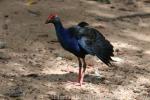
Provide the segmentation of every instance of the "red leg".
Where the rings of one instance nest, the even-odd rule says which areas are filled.
[[[82,68],[80,66],[79,69],[79,70],[78,80],[79,84],[82,76]]]
[[[82,86],[84,82],[83,83],[85,73],[83,72],[81,76],[79,84],[81,85],[79,86]]]
[[[86,67],[86,63],[84,57],[83,60],[83,64],[84,62],[83,67],[83,71],[81,75],[80,82],[79,81],[80,85],[81,86],[82,86],[84,78]]]
[[[78,80],[72,81],[67,81],[70,83],[78,85],[81,85],[79,84],[82,76],[82,67],[79,67]]]
[[[79,68],[78,79],[75,81],[69,81],[69,83],[78,84],[79,84],[82,76],[82,63],[80,59],[81,58],[78,58],[79,64]]]
[[[69,83],[71,83],[75,84],[79,86],[83,86],[81,85],[85,82],[83,82],[86,68],[86,63],[84,57],[83,60],[83,64],[84,62],[83,67],[83,72],[82,69],[82,64],[80,58],[78,58],[79,64],[79,69],[78,82],[77,81],[75,82],[69,81]]]

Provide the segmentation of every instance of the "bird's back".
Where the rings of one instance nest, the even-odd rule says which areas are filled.
[[[78,33],[75,34],[78,39],[78,42],[80,46],[90,54],[95,55],[100,59],[106,64],[108,65],[110,64],[111,56],[113,56],[113,47],[107,39],[97,30],[93,28],[89,27],[83,27],[78,30]]]
[[[62,34],[61,41],[60,41],[62,46],[68,51],[69,51],[79,57],[83,57],[87,54],[95,55],[100,59],[106,64],[109,65],[111,60],[111,56],[113,56],[113,47],[110,43],[99,31],[95,29],[90,27],[87,23],[82,22],[78,24],[78,25],[70,27],[71,28],[65,29],[65,30]],[[63,34],[65,35],[62,35]]]

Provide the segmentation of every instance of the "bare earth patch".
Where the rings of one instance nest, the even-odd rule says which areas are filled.
[[[36,2],[29,6],[27,5],[25,0],[8,0],[0,0],[0,100],[150,100],[150,13],[150,3],[146,0],[138,0],[138,3],[129,4],[123,0],[112,0],[112,4],[99,3],[93,0],[35,0]],[[81,21],[85,21],[103,33],[106,38],[110,40],[114,47],[115,53],[115,58],[114,67],[108,67],[95,57],[87,56],[87,62],[88,66],[85,78],[85,83],[82,87],[67,83],[68,80],[76,80],[78,72],[78,65],[76,57],[62,49],[59,44],[56,37],[54,27],[45,25],[44,23],[49,13],[56,13],[60,16],[65,27],[77,24]],[[68,65],[72,72],[70,73],[63,71]]]

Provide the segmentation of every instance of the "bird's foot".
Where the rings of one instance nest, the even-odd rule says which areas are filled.
[[[78,81],[79,86],[85,85],[86,82],[84,82],[80,80],[79,83]]]
[[[78,83],[74,85],[78,86],[81,86],[85,85],[85,82],[78,82]]]
[[[85,85],[85,82],[72,81],[67,81],[67,83],[77,86],[80,86]]]
[[[85,85],[85,82],[72,81],[67,81],[68,84],[71,84],[76,86],[80,86]]]
[[[78,83],[78,81],[76,80],[70,80],[68,81],[67,82],[67,83],[74,84]]]
[[[66,82],[70,85],[75,85],[80,84],[76,81],[68,81]]]
[[[69,73],[73,73],[73,71],[66,69],[61,69],[61,71]]]

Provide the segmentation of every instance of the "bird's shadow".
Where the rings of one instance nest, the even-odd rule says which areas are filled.
[[[25,77],[32,78],[43,81],[56,82],[63,82],[72,81],[76,81],[78,77],[78,74],[73,72],[69,73],[61,74],[44,74],[40,75],[36,74],[29,74],[25,76],[22,77]],[[92,75],[87,74],[86,76],[85,74],[84,81],[84,82],[88,83],[97,84],[101,83],[106,79],[104,77],[100,77]]]

